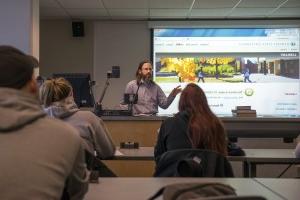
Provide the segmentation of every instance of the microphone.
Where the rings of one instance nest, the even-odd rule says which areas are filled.
[[[134,102],[137,103],[138,97],[138,93],[140,86],[143,82],[143,80],[139,81],[141,82],[137,82],[137,85],[138,87],[133,97],[133,104]]]
[[[107,78],[105,84],[105,85],[101,94],[100,99],[96,102],[95,103],[94,109],[94,113],[99,116],[101,116],[103,112],[102,106],[102,102],[107,89],[110,83],[109,82],[110,78],[120,78],[120,67],[118,66],[112,66],[112,71],[107,71]],[[91,81],[90,85],[94,85],[96,83],[93,81]]]
[[[132,97],[132,100],[130,97],[132,95],[129,95],[129,104],[130,103],[128,107],[129,111],[132,112],[133,103],[134,104],[136,104],[138,100],[138,93],[140,86],[142,82],[142,81],[138,82],[137,81],[137,85],[138,87],[136,91]]]

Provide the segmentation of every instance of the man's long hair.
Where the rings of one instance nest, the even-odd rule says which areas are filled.
[[[146,63],[148,63],[152,65],[152,62],[148,60],[142,60],[144,61],[140,62],[136,71],[136,75],[135,73],[136,76],[137,84],[140,84],[142,79],[142,73],[141,75],[140,70],[142,70],[142,66]],[[150,82],[153,82],[153,80],[150,80]]]
[[[223,155],[227,155],[227,149],[226,136],[224,127],[222,123],[211,110],[208,104],[207,99],[203,90],[196,84],[191,83],[186,86],[186,88],[182,91],[179,103],[179,111],[185,111],[189,113],[189,117],[188,132],[190,140],[192,144],[193,148],[204,149],[212,150],[220,153]]]

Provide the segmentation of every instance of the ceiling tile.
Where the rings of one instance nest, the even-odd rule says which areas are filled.
[[[171,18],[186,17],[189,10],[190,9],[150,9],[150,17],[153,18]]]
[[[278,6],[283,2],[285,1],[283,0],[243,0],[238,6],[238,8],[257,8],[268,7],[272,7],[276,8]]]
[[[45,7],[52,8],[60,8],[60,5],[54,0],[40,0],[40,6],[41,8]]]
[[[229,16],[233,16],[248,17],[264,17],[273,10],[275,9],[273,8],[254,8],[256,9],[250,8],[235,8],[229,15]]]
[[[214,18],[215,17],[219,17],[226,16],[226,15],[231,9],[232,8],[228,8],[226,9],[193,9],[191,12],[190,18],[191,16],[191,18],[200,17],[205,17],[209,18],[210,17]]]
[[[196,0],[193,8],[197,9],[198,8],[227,8],[231,8],[235,6],[239,1],[240,0],[198,0],[198,1]]]
[[[186,8],[189,9],[193,1],[194,0],[149,0],[149,7],[152,8],[157,8],[164,9],[173,8],[182,9]]]
[[[60,2],[63,7],[68,8],[90,8],[99,9],[104,8],[102,1],[98,0],[56,0]]]
[[[123,9],[126,8],[142,8],[147,9],[148,7],[148,1],[146,0],[102,0],[106,8],[110,9],[111,8]]]
[[[58,8],[46,8],[48,9],[41,8],[40,10],[40,14],[41,18],[49,17],[60,18],[69,18],[68,14],[62,9]]]
[[[87,17],[101,17],[108,16],[108,14],[106,10],[104,9],[67,9],[67,11],[73,18],[76,17],[84,18]]]
[[[276,17],[296,17],[294,16],[300,17],[300,7],[296,7],[298,8],[281,8],[272,13],[271,16]]]
[[[298,0],[289,0],[287,3],[282,6],[283,7],[288,7],[292,8],[296,7],[300,7],[300,1]]]
[[[148,18],[148,9],[109,9],[109,12],[111,16],[112,17],[116,16],[121,17],[135,17],[133,16],[140,17],[144,17]]]
[[[277,10],[275,9],[286,0],[242,0],[235,9],[231,10],[240,0],[195,0],[193,7],[189,14],[189,9],[193,1],[194,0],[40,0],[40,13],[41,17],[52,17],[63,18],[61,17],[69,18],[70,16],[95,18],[96,19],[106,17],[112,19],[117,16],[118,18],[127,19],[133,19],[164,18],[173,19],[181,18],[186,19],[187,17],[192,18],[218,18],[227,17],[236,18],[267,17],[285,17],[299,17],[300,0],[289,0]],[[110,14],[107,14],[105,9],[110,10]]]

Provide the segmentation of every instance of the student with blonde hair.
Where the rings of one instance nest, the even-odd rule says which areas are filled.
[[[63,78],[58,78],[54,79],[46,80],[40,88],[40,102],[44,105],[44,109],[48,115],[57,118],[61,119],[74,127],[79,131],[80,135],[84,140],[85,147],[88,152],[93,155],[96,151],[96,156],[102,159],[106,159],[113,156],[115,151],[115,147],[110,137],[109,133],[102,120],[93,113],[89,111],[83,111],[79,109],[75,103],[73,96],[73,90],[71,85],[68,81]]]

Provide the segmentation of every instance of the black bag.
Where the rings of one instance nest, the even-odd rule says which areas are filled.
[[[245,153],[243,149],[236,144],[232,142],[228,142],[227,147],[228,155],[231,156],[245,156]]]
[[[235,189],[230,186],[225,184],[212,182],[213,183],[179,183],[168,185],[164,187],[163,187],[158,191],[151,197],[147,200],[153,200],[158,198],[159,196],[163,195],[163,200],[193,200],[197,199],[198,200],[205,199],[208,197],[234,197],[236,196]]]

